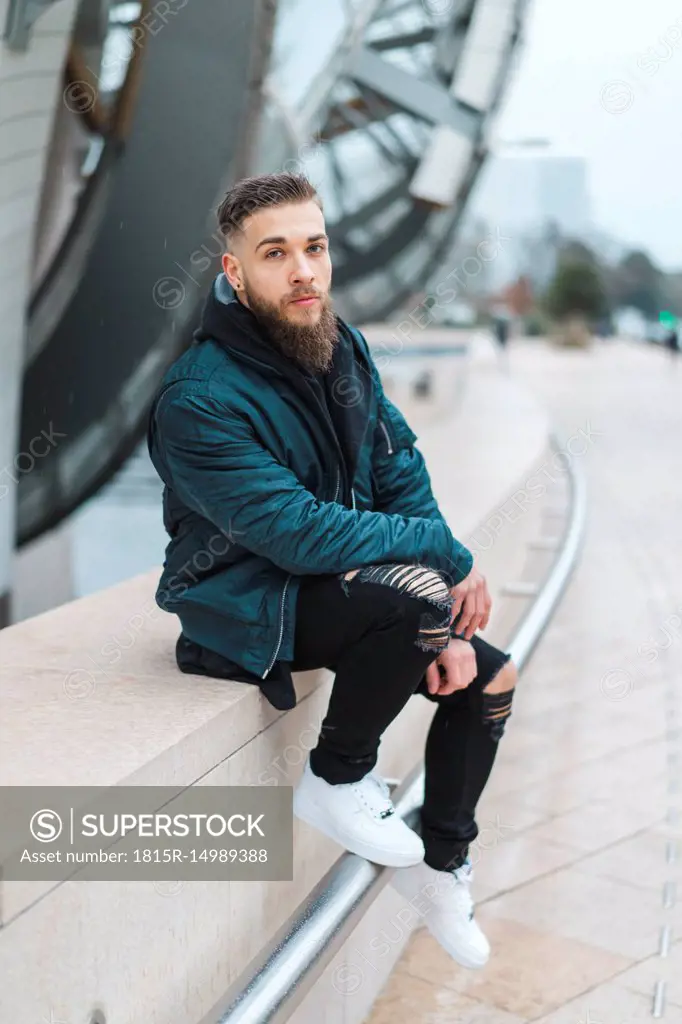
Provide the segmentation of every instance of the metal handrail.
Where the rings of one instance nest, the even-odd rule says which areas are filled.
[[[230,988],[225,998],[229,1004],[219,1018],[211,1016],[209,1024],[281,1024],[288,1019],[321,974],[390,877],[393,869],[377,865],[351,853],[345,853],[307,897],[295,913]],[[558,556],[535,599],[506,647],[518,669],[522,669],[545,629],[576,564],[586,520],[586,485],[582,471],[568,462],[567,471],[570,494],[570,517]],[[415,826],[423,798],[424,772],[421,763],[407,777],[392,796],[396,811],[411,825]],[[558,452],[559,442],[553,434],[549,441]]]

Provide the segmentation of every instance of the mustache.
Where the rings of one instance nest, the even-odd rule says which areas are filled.
[[[318,289],[309,289],[305,290],[300,290],[293,293],[284,301],[288,302],[295,301],[299,299],[316,297],[315,298],[323,299],[323,295]]]

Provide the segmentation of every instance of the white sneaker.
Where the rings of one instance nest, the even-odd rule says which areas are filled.
[[[423,922],[434,937],[452,958],[463,967],[474,969],[482,968],[489,959],[490,947],[487,939],[473,918],[474,905],[470,889],[473,873],[470,863],[452,871],[439,871],[423,863],[393,873],[391,883],[399,894],[410,903],[415,913],[423,916]]]
[[[319,830],[353,853],[373,862],[387,866],[400,867],[416,864],[423,859],[424,847],[420,836],[406,825],[396,812],[390,798],[388,785],[379,775],[370,772],[358,782],[333,786],[313,773],[308,759],[301,779],[294,792],[293,809],[296,816]]]

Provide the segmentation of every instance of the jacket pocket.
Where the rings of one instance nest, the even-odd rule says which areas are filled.
[[[401,449],[412,447],[417,438],[416,433],[410,428],[402,414],[397,408],[386,396],[382,395],[379,402],[378,413],[378,426],[383,438],[384,454],[391,455]]]

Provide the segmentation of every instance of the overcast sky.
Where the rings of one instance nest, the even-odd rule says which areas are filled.
[[[550,139],[558,152],[587,158],[593,213],[597,226],[630,244],[643,246],[666,269],[682,269],[682,0],[533,0],[527,15],[524,46],[515,75],[500,113],[495,134],[505,141],[538,135]]]

